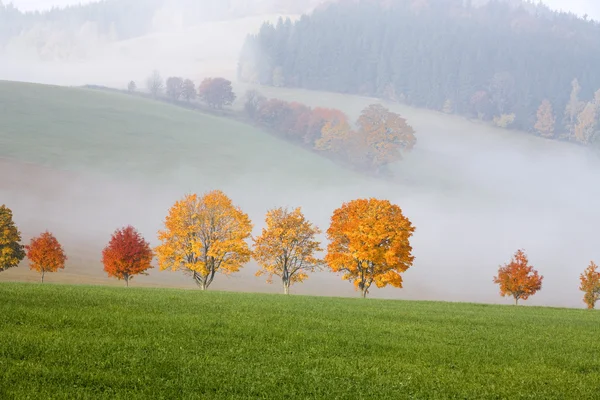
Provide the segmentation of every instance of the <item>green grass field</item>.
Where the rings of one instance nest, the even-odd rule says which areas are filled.
[[[600,392],[600,313],[581,310],[424,302],[411,302],[191,291],[0,283],[0,398],[278,398],[501,399],[594,399]]]
[[[204,114],[172,105],[123,94],[86,89],[0,81],[0,157],[58,168],[75,170],[84,169],[105,174],[139,176],[171,180],[175,174],[180,174],[184,180],[193,179],[215,185],[223,181],[239,179],[245,175],[260,175],[264,181],[272,178],[274,182],[287,183],[293,174],[295,182],[308,184],[333,181],[346,181],[360,179],[357,175],[338,167],[330,161],[265,133],[254,127],[228,119]]]

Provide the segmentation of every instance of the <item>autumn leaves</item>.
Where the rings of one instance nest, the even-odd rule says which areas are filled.
[[[232,202],[222,191],[213,191],[199,198],[196,194],[186,196],[171,208],[164,223],[165,229],[158,232],[158,238],[162,243],[156,250],[160,269],[176,271],[181,269],[190,274],[199,287],[204,290],[210,286],[218,273],[227,275],[238,271],[246,263],[250,260],[252,253],[246,241],[251,235],[252,225],[248,216],[232,203]]]
[[[159,238],[162,244],[156,248],[160,270],[182,270],[191,275],[201,289],[206,290],[218,274],[230,274],[236,272],[253,257],[261,267],[256,276],[267,275],[267,282],[272,283],[275,276],[282,281],[284,293],[288,294],[291,285],[306,280],[310,273],[327,266],[331,271],[343,273],[343,279],[352,281],[365,297],[374,282],[378,288],[390,285],[401,288],[402,280],[400,274],[409,268],[413,261],[409,240],[415,229],[403,214],[400,208],[385,200],[361,199],[349,202],[334,212],[327,234],[330,241],[325,260],[318,259],[315,254],[323,250],[316,236],[321,233],[320,229],[306,219],[299,208],[292,210],[281,208],[270,210],[266,216],[266,225],[260,236],[253,238],[253,252],[247,241],[251,236],[252,225],[247,214],[243,213],[222,191],[212,191],[200,198],[196,195],[188,195],[172,207],[165,221],[165,229],[159,232]]]
[[[389,286],[401,288],[403,283],[402,275],[414,264],[410,240],[416,229],[399,207],[386,200],[370,199],[357,199],[344,204],[334,211],[326,234],[328,243],[325,249],[317,237],[323,232],[305,217],[300,209],[275,208],[267,212],[264,227],[258,237],[252,237],[253,226],[249,217],[223,192],[216,190],[200,196],[194,194],[186,195],[171,207],[158,234],[160,244],[155,249],[131,226],[116,230],[101,255],[107,276],[128,282],[137,275],[144,274],[152,268],[152,261],[156,255],[160,270],[181,271],[189,275],[202,290],[208,289],[217,276],[236,273],[253,258],[260,265],[256,276],[266,276],[268,284],[279,279],[286,295],[292,285],[306,280],[311,273],[324,269],[341,275],[342,279],[350,281],[365,298],[374,284],[378,288]],[[67,257],[58,240],[49,232],[45,232],[25,246],[20,244],[21,236],[12,219],[12,211],[3,205],[0,209],[0,272],[16,266],[27,256],[32,270],[39,272],[43,283],[44,275],[64,268]],[[518,250],[509,263],[501,267],[493,281],[499,286],[501,295],[514,297],[515,303],[529,298],[541,290],[544,277],[533,268],[523,250]],[[580,289],[584,294],[583,302],[593,309],[600,298],[600,271],[593,261],[580,277]],[[327,250],[323,260],[318,256],[323,250]]]
[[[245,113],[255,124],[272,131],[285,139],[316,151],[317,153],[361,171],[378,174],[389,173],[389,165],[402,159],[402,154],[411,152],[416,143],[415,131],[404,118],[379,104],[373,104],[363,109],[355,125],[350,122],[347,115],[338,109],[312,108],[296,102],[289,103],[278,99],[268,99],[253,90],[246,93]]]
[[[415,230],[410,221],[402,213],[400,208],[386,200],[368,199],[360,199],[345,204],[334,212],[327,234],[330,241],[326,258],[328,264],[333,272],[342,273],[345,280],[350,280],[365,298],[373,282],[380,288],[389,285],[399,288],[403,287],[401,273],[406,271],[412,265],[414,258],[411,254],[410,238]]]

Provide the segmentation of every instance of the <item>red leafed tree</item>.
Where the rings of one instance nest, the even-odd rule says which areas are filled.
[[[600,298],[600,273],[598,270],[598,266],[592,261],[589,266],[580,277],[581,284],[579,289],[584,292],[584,297],[583,301],[588,307],[588,309],[594,309],[596,303]]]
[[[536,270],[530,265],[527,257],[523,250],[518,250],[510,262],[503,267],[499,267],[498,276],[494,278],[494,282],[500,286],[500,294],[503,296],[512,296],[515,300],[515,304],[518,304],[519,300],[526,300],[542,288],[542,284],[543,276],[540,276]]]
[[[312,112],[308,124],[307,131],[304,138],[305,143],[314,145],[317,140],[321,138],[322,130],[325,125],[329,122],[334,123],[338,123],[347,122],[347,116],[341,111],[336,109],[316,108]]]
[[[50,272],[56,272],[60,269],[64,269],[67,258],[63,248],[55,237],[50,232],[46,231],[36,238],[32,238],[30,244],[26,246],[27,256],[30,261],[30,269],[41,273],[41,282],[44,282],[45,273]]]
[[[236,97],[235,93],[233,91],[231,81],[224,78],[216,77],[218,78],[207,78],[202,81],[198,89],[198,97],[209,106],[216,109],[222,109],[223,106],[230,105],[235,101]]]
[[[148,242],[131,226],[127,226],[114,232],[109,243],[102,253],[102,261],[104,265],[104,269],[108,274],[109,277],[115,277],[120,280],[125,280],[127,287],[129,282],[135,275],[142,274],[147,275],[146,271],[152,267],[151,262],[153,258],[153,252]]]

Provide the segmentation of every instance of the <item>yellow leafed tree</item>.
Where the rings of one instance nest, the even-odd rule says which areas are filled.
[[[326,122],[321,131],[321,138],[315,142],[315,149],[322,151],[327,151],[338,154],[343,155],[345,154],[348,143],[353,133],[347,119],[335,119]]]
[[[590,143],[595,133],[595,129],[597,124],[597,108],[594,103],[590,102],[584,107],[583,111],[579,114],[577,118],[577,122],[575,126],[575,139],[579,142],[586,145]]]
[[[182,269],[191,274],[198,286],[203,290],[207,289],[213,281],[217,272],[227,274],[236,272],[251,259],[251,251],[246,240],[250,237],[252,225],[248,215],[242,212],[240,208],[233,205],[231,199],[222,192],[217,190],[205,194],[200,198],[195,194],[188,195],[174,205],[170,210],[165,222],[165,229],[158,232],[158,237],[162,244],[156,248],[160,270],[168,269],[175,271]]]
[[[401,159],[401,151],[410,151],[416,143],[415,131],[401,116],[390,111],[384,107],[378,104],[373,104],[363,110],[361,115],[358,120],[359,133],[361,137],[362,141],[365,145],[366,157],[369,167],[377,169],[381,166],[397,161]]]
[[[367,295],[370,287],[373,283],[380,288],[389,285],[399,288],[403,287],[401,273],[406,271],[412,264],[414,260],[410,239],[415,229],[409,219],[404,216],[400,208],[386,200],[371,199],[355,200],[344,204],[334,212],[327,234],[330,241],[325,259],[332,272],[343,273],[343,279],[352,281],[357,289],[361,291],[363,298]]]
[[[261,267],[256,276],[268,275],[267,283],[272,283],[273,275],[281,278],[285,294],[289,294],[289,288],[291,284],[303,281],[308,278],[308,273],[313,272],[323,264],[322,260],[316,258],[315,253],[321,251],[320,242],[314,237],[322,232],[318,228],[306,219],[299,207],[291,212],[283,208],[278,208],[269,211],[266,216],[266,226],[259,237],[254,239],[254,257]]]
[[[543,137],[550,138],[554,137],[555,119],[551,103],[546,98],[541,104],[537,112],[537,121],[534,127],[539,134]]]

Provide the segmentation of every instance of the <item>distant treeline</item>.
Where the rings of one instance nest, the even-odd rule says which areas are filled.
[[[294,22],[281,20],[275,26],[266,22],[258,34],[249,36],[243,50],[239,66],[239,79],[266,85],[296,87],[373,96],[488,121],[498,126],[515,128],[537,133],[542,136],[588,144],[597,136],[600,102],[600,92],[594,96],[600,85],[600,24],[567,14],[553,12],[544,6],[523,3],[523,7],[515,7],[505,2],[491,1],[480,7],[473,7],[470,1],[389,0],[341,2],[324,6]]]
[[[202,22],[274,12],[299,14],[307,10],[315,2],[311,0],[259,0],[250,2],[243,0],[217,0],[209,1],[187,0],[106,0],[55,8],[41,12],[22,12],[11,4],[0,0],[0,48],[11,38],[29,30],[40,24],[48,24],[56,28],[76,34],[83,24],[93,24],[99,35],[121,40],[142,36],[151,32],[163,23],[176,23],[186,26],[193,26]]]

